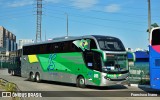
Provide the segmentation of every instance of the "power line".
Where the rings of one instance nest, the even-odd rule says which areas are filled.
[[[115,22],[123,22],[124,24],[124,22],[128,24],[136,24],[134,23],[138,24],[143,25],[141,24],[146,22],[135,22],[128,20],[122,21],[124,20],[114,19],[100,18],[98,17],[88,16],[77,14],[72,14],[74,13],[70,14],[70,16],[75,17],[84,18],[91,19],[95,19],[108,21]],[[51,11],[49,11],[49,14],[54,14],[53,13],[64,15],[63,14],[65,13],[63,12],[64,13],[58,12],[53,12],[51,13]],[[54,11],[56,11],[55,9]],[[48,14],[48,13],[47,12],[47,14]]]
[[[130,29],[126,28],[122,27],[124,28],[117,27],[113,26],[115,27],[107,25],[103,25],[92,23],[80,21],[70,19],[70,22],[76,22],[86,24],[97,26],[102,27],[108,28],[109,27],[114,29],[125,30],[129,30],[134,31],[145,32],[140,30],[134,29]],[[65,18],[55,16],[49,15],[48,16],[48,17],[52,17],[53,19],[53,17],[59,19],[65,20]]]

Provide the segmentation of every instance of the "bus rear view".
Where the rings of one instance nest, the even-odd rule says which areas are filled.
[[[158,28],[154,28],[151,30],[150,39],[150,44],[149,49],[150,53],[149,51],[150,61],[150,82],[151,88],[156,89],[160,89],[160,27],[156,27]]]

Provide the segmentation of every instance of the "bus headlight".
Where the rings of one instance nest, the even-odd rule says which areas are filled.
[[[106,76],[104,78],[108,80],[110,80],[110,78]]]
[[[127,79],[125,80],[129,79],[129,77],[128,75],[125,79]]]

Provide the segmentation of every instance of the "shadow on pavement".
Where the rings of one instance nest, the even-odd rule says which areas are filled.
[[[137,87],[144,91],[148,93],[156,94],[160,95],[160,90],[154,89],[147,87],[139,86]]]
[[[123,89],[127,89],[127,87],[122,85],[118,85],[108,86],[102,86],[98,87],[100,86],[95,86],[87,85],[86,88],[90,89],[103,90],[110,90]],[[73,87],[77,87],[76,84],[68,83],[62,82],[50,81],[42,80],[41,83],[50,84],[62,86],[68,86]],[[28,81],[30,80],[26,80],[24,81]]]
[[[122,85],[113,85],[111,86],[100,86],[102,87],[94,86],[87,86],[87,88],[91,89],[104,90],[110,90],[123,89],[127,89],[127,87]]]

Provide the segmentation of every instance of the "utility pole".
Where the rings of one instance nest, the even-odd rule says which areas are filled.
[[[67,21],[66,25],[67,23],[66,27],[67,25],[66,31],[67,29],[67,38],[68,36],[68,15],[69,14],[65,13],[66,15],[66,23]]]
[[[148,24],[149,36],[149,40],[150,42],[150,38],[151,26],[151,11],[150,0],[148,0]]]
[[[46,29],[45,31],[45,42],[46,40]]]
[[[37,0],[37,20],[36,25],[37,23],[36,32],[36,42],[41,42],[42,41],[41,38],[41,28],[42,14],[42,0]]]

